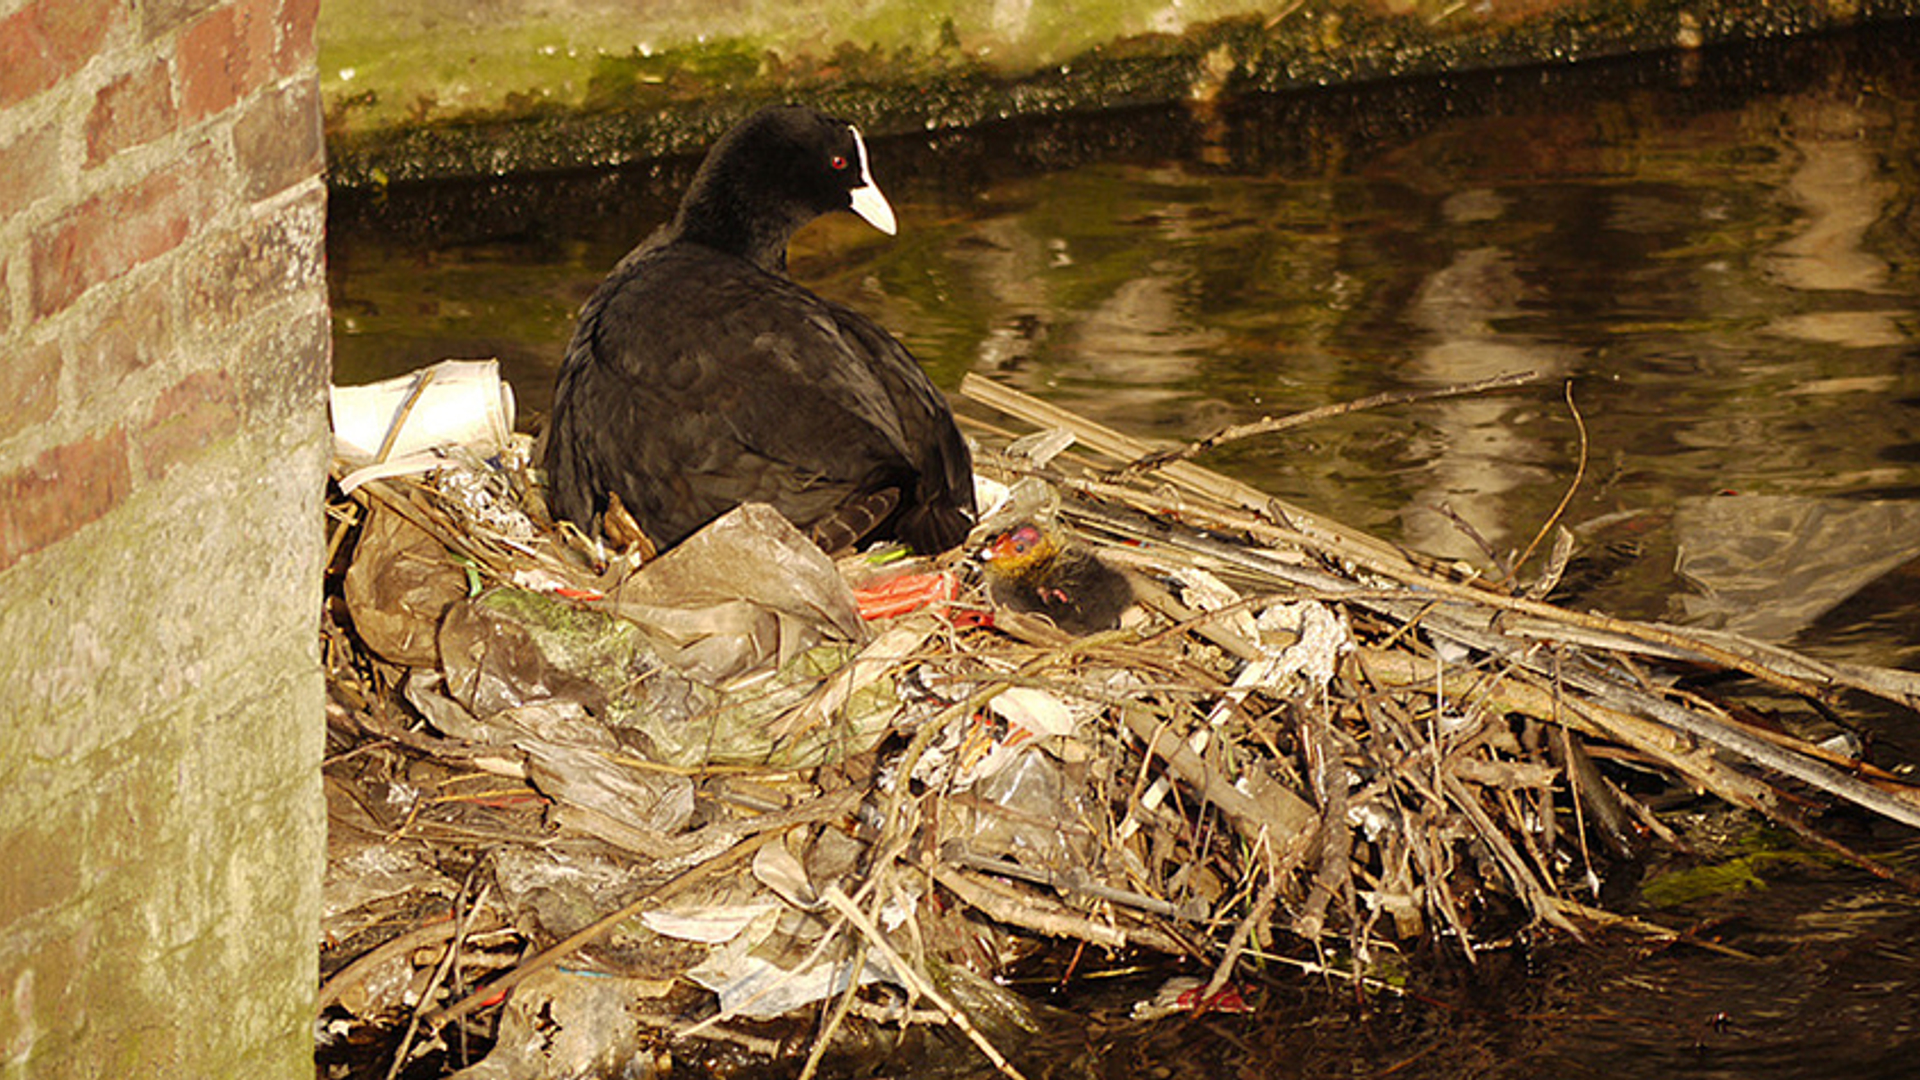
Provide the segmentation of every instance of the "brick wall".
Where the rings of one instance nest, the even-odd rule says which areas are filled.
[[[323,695],[316,649],[329,340],[323,271],[324,187],[313,43],[318,0],[0,0],[0,701],[0,1055],[0,1076],[310,1076],[318,894],[324,827],[318,781]]]

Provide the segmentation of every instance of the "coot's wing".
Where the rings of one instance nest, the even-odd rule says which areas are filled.
[[[767,501],[804,526],[855,494],[880,483],[904,484],[913,471],[907,434],[882,382],[850,345],[824,304],[798,285],[734,259],[682,244],[624,264],[585,309],[560,379],[549,460],[556,486],[581,484],[595,503],[613,489],[655,538],[669,545],[741,501]]]
[[[921,551],[943,551],[962,542],[973,524],[975,505],[970,452],[953,419],[949,405],[904,346],[863,314],[828,302],[827,307],[839,331],[867,363],[885,394],[905,436],[903,450],[917,475],[915,489],[907,495],[896,529],[904,540]]]

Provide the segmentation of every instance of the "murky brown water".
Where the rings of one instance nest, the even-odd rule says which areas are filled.
[[[1585,436],[1585,472],[1562,518],[1590,543],[1576,601],[1630,615],[1709,621],[1858,661],[1920,668],[1920,65],[1920,35],[1910,25],[1841,38],[1574,69],[1536,70],[1188,110],[1073,118],[878,142],[874,166],[903,223],[892,240],[847,219],[813,226],[795,250],[795,277],[881,317],[947,386],[980,371],[1147,438],[1192,440],[1229,423],[1518,370],[1540,373],[1540,384],[1493,395],[1380,409],[1231,445],[1203,460],[1293,500],[1433,552],[1487,562],[1463,522],[1499,557],[1525,546],[1574,482]],[[1707,919],[1748,961],[1683,948],[1642,952],[1625,939],[1494,958],[1417,998],[1347,1007],[1343,996],[1281,977],[1262,1012],[1123,1036],[1076,1030],[1046,1056],[1058,1076],[1920,1076],[1920,903],[1858,873],[1803,859],[1766,859],[1757,888],[1654,913],[1672,924]],[[527,408],[542,409],[577,306],[618,256],[665,215],[692,163],[643,170],[338,198],[331,247],[339,382],[370,380],[451,355],[499,355]],[[1855,714],[1887,762],[1920,760],[1920,726],[1911,715]],[[1912,838],[1863,832],[1849,838],[1916,862]]]

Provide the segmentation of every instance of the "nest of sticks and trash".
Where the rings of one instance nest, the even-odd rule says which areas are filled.
[[[769,509],[744,506],[665,555],[608,549],[546,522],[525,436],[512,436],[491,368],[479,367],[482,419],[422,475],[388,464],[429,451],[395,443],[439,369],[412,378],[358,457],[382,462],[347,479],[331,508],[335,554],[324,641],[330,688],[330,836],[320,1028],[323,1043],[378,1042],[392,1069],[430,1055],[461,1077],[634,1076],[767,1065],[785,1075],[888,1051],[975,1056],[1016,1077],[1035,1012],[993,978],[1038,948],[1071,955],[1082,971],[1119,958],[1182,960],[1189,975],[1138,1006],[1138,1023],[1175,1011],[1247,1010],[1281,964],[1383,987],[1406,953],[1436,949],[1467,957],[1537,929],[1578,937],[1603,924],[1670,933],[1600,909],[1600,883],[1677,839],[1644,795],[1681,790],[1757,813],[1868,866],[1808,823],[1821,807],[1843,804],[1914,826],[1920,801],[1894,778],[1840,752],[1745,723],[1681,677],[1733,672],[1811,701],[1853,690],[1915,706],[1920,680],[1899,672],[1832,664],[1733,637],[1574,612],[1543,602],[1564,548],[1535,581],[1501,583],[1433,564],[995,384],[968,379],[983,490],[1006,493],[981,533],[1030,519],[1126,576],[1136,603],[1120,626],[1072,636],[1041,615],[993,605],[965,551],[941,559],[829,558]]]

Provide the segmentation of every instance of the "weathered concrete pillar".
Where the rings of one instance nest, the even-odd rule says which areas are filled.
[[[324,691],[317,653],[329,336],[323,267],[324,192],[314,42],[317,0],[0,0],[0,1077],[310,1077],[318,904],[325,829],[319,781]]]

